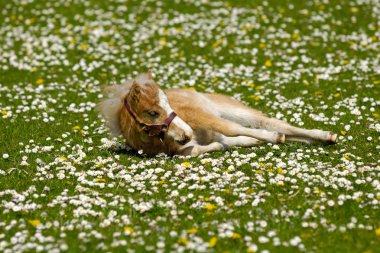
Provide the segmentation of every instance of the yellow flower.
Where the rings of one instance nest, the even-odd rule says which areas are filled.
[[[4,116],[8,114],[9,113],[5,110],[2,110],[1,112],[2,116],[3,114]]]
[[[41,224],[40,220],[36,219],[34,220],[29,220],[28,223],[34,227],[36,227],[40,225]]]
[[[355,13],[359,12],[359,8],[355,7],[351,7],[350,11],[353,13]]]
[[[335,93],[334,96],[336,98],[340,97],[341,94],[339,93]]]
[[[107,181],[103,178],[97,178],[96,177],[95,182],[104,182]]]
[[[238,239],[241,238],[241,235],[235,232],[234,232],[231,237],[234,239]]]
[[[346,135],[348,133],[346,131],[342,130],[341,129],[341,133],[342,135]]]
[[[284,182],[282,181],[280,181],[275,184],[278,186],[284,186]]]
[[[260,100],[260,96],[256,95],[250,95],[249,98],[255,100],[256,101]]]
[[[188,162],[184,162],[181,164],[187,168],[189,168],[191,164]]]
[[[159,40],[159,44],[164,47],[166,47],[168,44],[165,37],[161,37]]]
[[[207,204],[203,207],[209,211],[214,211],[212,210],[216,209],[216,205],[212,204],[208,203],[210,204]]]
[[[131,227],[129,226],[125,226],[127,227],[124,227],[124,232],[125,232],[129,235],[133,233],[134,231],[135,230]]]
[[[74,126],[72,129],[72,130],[76,130],[77,131],[81,129],[81,127],[77,125],[78,126]]]
[[[296,40],[300,40],[299,39],[300,34],[298,33],[293,33],[292,35],[292,39],[298,41]]]
[[[67,158],[64,156],[60,156],[59,159],[62,163],[63,162],[67,161]]]
[[[187,245],[188,243],[188,239],[183,237],[182,237],[178,239],[178,243],[181,245]]]
[[[266,68],[267,67],[271,67],[272,65],[272,61],[270,60],[266,60],[265,63]]]
[[[223,39],[219,39],[218,41],[213,43],[212,46],[214,48],[216,48],[224,42],[224,40]]]
[[[36,84],[39,85],[44,83],[44,79],[40,78],[36,80]]]
[[[81,47],[83,50],[87,50],[88,49],[88,45],[84,43],[82,45],[81,43]]]
[[[214,247],[216,245],[218,238],[214,236],[214,237],[211,238],[209,242],[209,247]]]
[[[377,228],[375,231],[376,236],[379,237],[380,237],[380,228]]]
[[[254,189],[252,188],[250,188],[246,190],[247,195],[248,194],[250,194],[254,193]]]
[[[191,229],[187,229],[187,232],[190,234],[195,234],[199,231],[198,230],[197,228],[189,228]]]
[[[344,158],[348,160],[351,160],[350,156],[346,155],[343,155]]]

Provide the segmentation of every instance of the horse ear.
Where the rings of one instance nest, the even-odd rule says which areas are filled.
[[[141,91],[141,87],[139,83],[135,80],[133,80],[133,82],[129,92],[130,99],[135,100],[137,100],[140,95]]]

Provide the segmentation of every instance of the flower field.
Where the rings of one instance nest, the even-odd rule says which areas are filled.
[[[199,1],[183,0],[164,1],[150,0],[69,0],[65,1],[12,0],[0,2],[0,252],[329,252],[380,252],[380,2],[376,0],[339,1],[335,0],[286,0],[282,1],[204,0]],[[264,144],[249,148],[235,148],[198,157],[169,157],[165,155],[150,157],[124,146],[122,138],[111,138],[94,106],[102,99],[101,87],[122,82],[148,70],[153,72],[155,81],[163,88],[184,88],[229,95],[271,116],[305,128],[316,128],[335,132],[339,136],[336,145],[289,143],[279,145]]]

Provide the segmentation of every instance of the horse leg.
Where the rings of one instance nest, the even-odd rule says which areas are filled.
[[[259,140],[254,138],[245,136],[229,137],[223,135],[220,137],[220,141],[226,148],[229,147],[237,146],[242,147],[247,147],[254,146],[254,145],[262,143],[263,142]]]
[[[286,139],[290,141],[296,141],[308,143],[322,142],[325,143],[336,143],[337,134],[328,131],[324,131],[317,129],[306,129],[293,126],[283,121],[276,119],[260,115],[251,114],[252,120],[254,120],[259,127],[265,129],[269,130],[276,131],[286,134]]]
[[[188,144],[181,148],[177,154],[186,155],[197,156],[204,153],[216,151],[222,151],[229,147],[237,146],[242,147],[249,147],[263,142],[251,137],[241,136],[233,137],[229,137],[222,135],[221,134],[218,141],[213,142],[207,145],[200,145],[194,141]]]
[[[185,145],[180,149],[177,152],[178,155],[186,155],[197,156],[201,154],[210,152],[219,151],[223,151],[224,149],[224,145],[219,142],[213,142],[207,145],[200,145],[194,141],[191,141],[191,142]]]
[[[283,143],[285,140],[285,135],[281,133],[269,131],[261,129],[254,129],[246,127],[229,120],[225,119],[213,114],[206,111],[202,111],[197,114],[197,117],[193,117],[193,128],[200,128],[209,129],[213,131],[221,134],[228,137],[232,137],[245,136],[254,138],[265,142],[278,143]]]
[[[331,132],[314,129],[305,129],[293,126],[283,121],[273,118],[269,118],[259,111],[252,109],[233,99],[225,96],[217,95],[208,96],[216,110],[220,113],[221,117],[235,122],[239,124],[255,128],[265,129],[270,131],[274,131],[285,134],[287,140],[304,142],[309,143],[319,142],[332,143],[336,142],[337,135]]]

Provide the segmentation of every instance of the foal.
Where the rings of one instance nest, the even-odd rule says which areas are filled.
[[[333,133],[319,130],[308,130],[292,126],[285,122],[273,118],[269,118],[262,113],[248,107],[229,97],[216,94],[205,94],[190,90],[182,89],[168,89],[164,93],[153,80],[151,74],[141,74],[133,80],[128,81],[122,85],[115,85],[105,88],[106,98],[98,104],[98,109],[105,119],[113,135],[123,135],[127,145],[136,150],[140,150],[149,155],[154,155],[160,153],[196,156],[206,152],[219,151],[231,146],[251,146],[262,142],[283,143],[287,140],[309,143],[319,142],[326,143],[335,143],[337,135]]]

